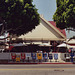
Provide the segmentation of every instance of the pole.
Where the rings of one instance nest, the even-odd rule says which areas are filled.
[[[10,39],[9,41],[9,62],[10,60]],[[10,37],[9,36],[9,38],[10,38]]]

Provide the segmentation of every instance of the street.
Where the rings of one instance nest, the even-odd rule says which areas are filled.
[[[73,64],[38,64],[36,65],[0,65],[0,75],[64,75],[62,74],[67,75],[75,75],[75,65]]]

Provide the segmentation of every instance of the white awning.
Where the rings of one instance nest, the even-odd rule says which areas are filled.
[[[70,41],[66,40],[69,42],[66,43],[71,44],[75,44],[75,39],[71,39]]]
[[[58,47],[65,47],[69,48],[70,46],[70,45],[63,43],[57,46]]]
[[[48,43],[43,43],[38,46],[53,46]]]
[[[19,44],[12,44],[12,46],[26,46],[26,45],[22,43],[17,43]]]
[[[69,48],[75,48],[75,46],[69,46]]]

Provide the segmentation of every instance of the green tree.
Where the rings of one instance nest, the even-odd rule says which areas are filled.
[[[70,28],[75,30],[75,0],[56,0],[57,6],[56,12],[54,13],[53,18],[53,19],[56,23],[57,27],[61,29]]]
[[[4,30],[6,30],[11,34],[15,34],[19,36],[19,35],[24,34],[32,30],[33,29],[35,29],[35,25],[36,27],[39,23],[39,15],[36,8],[35,9],[35,5],[32,4],[32,1],[34,0],[0,0],[0,24],[4,23],[3,24]],[[1,26],[0,28],[2,28]]]

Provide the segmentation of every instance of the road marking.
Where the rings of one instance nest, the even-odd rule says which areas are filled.
[[[18,71],[21,70],[19,71],[24,70],[75,70],[75,68],[33,68],[25,69],[27,68],[21,69],[16,69],[12,68],[14,69],[0,69],[0,71],[3,70],[8,70],[6,71],[12,70],[16,70]]]

